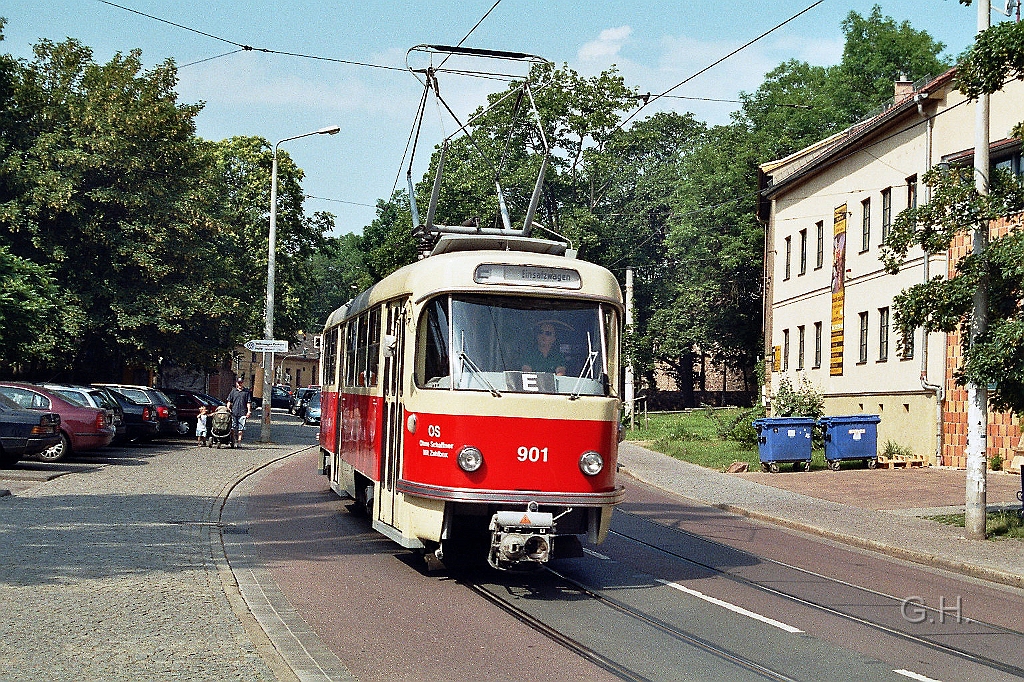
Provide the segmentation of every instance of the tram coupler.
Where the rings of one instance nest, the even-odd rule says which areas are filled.
[[[527,564],[539,564],[546,563],[550,557],[555,529],[553,514],[548,512],[528,511],[499,511],[492,517],[489,528],[491,532],[491,543],[487,561],[494,569],[507,570]]]

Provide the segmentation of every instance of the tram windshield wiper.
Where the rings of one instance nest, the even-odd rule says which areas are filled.
[[[465,350],[461,349],[458,352],[459,359],[474,372],[486,386],[494,397],[502,397],[502,395],[487,378],[486,376],[472,360],[466,352]]]
[[[593,367],[598,355],[598,351],[594,350],[590,332],[587,332],[588,348],[588,357],[582,368],[572,393],[569,397],[570,401],[578,399],[581,394],[582,380],[585,374],[592,371]]]

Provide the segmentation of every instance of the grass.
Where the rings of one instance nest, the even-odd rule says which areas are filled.
[[[1007,538],[1024,539],[1024,520],[1016,510],[988,511],[986,522],[986,535],[990,538]],[[947,514],[928,518],[951,526],[965,527],[965,514]]]
[[[721,423],[728,424],[742,415],[744,411],[733,408],[722,408],[713,410],[718,419],[710,418],[707,410],[700,409],[677,413],[662,413],[650,414],[648,421],[637,420],[637,428],[625,432],[627,440],[643,442],[651,449],[681,460],[709,468],[723,470],[736,461],[747,462],[751,471],[759,471],[761,465],[757,446],[723,438],[719,433]],[[822,450],[815,450],[812,454],[812,469],[825,469],[824,454]],[[780,463],[784,471],[792,467],[789,463]]]

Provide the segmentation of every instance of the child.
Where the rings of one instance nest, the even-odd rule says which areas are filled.
[[[204,404],[200,409],[197,418],[196,427],[197,445],[200,446],[207,444],[207,421],[208,419],[207,408]]]

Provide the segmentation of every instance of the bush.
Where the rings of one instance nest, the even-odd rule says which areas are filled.
[[[824,415],[824,399],[822,393],[816,390],[807,378],[803,376],[799,387],[794,388],[788,378],[781,379],[778,391],[772,401],[772,412],[774,417],[810,417],[816,420]]]
[[[905,457],[911,457],[914,455],[913,451],[908,448],[888,439],[884,445],[882,454],[886,457],[891,458],[902,456]]]
[[[1001,472],[1004,460],[1002,456],[997,454],[990,458],[990,466],[992,470]]]
[[[765,416],[764,407],[760,405],[747,409],[740,409],[734,413],[730,410],[715,409],[710,406],[704,405],[705,417],[716,425],[716,434],[720,439],[729,440],[754,447],[757,443],[757,432],[752,425],[752,421]]]

